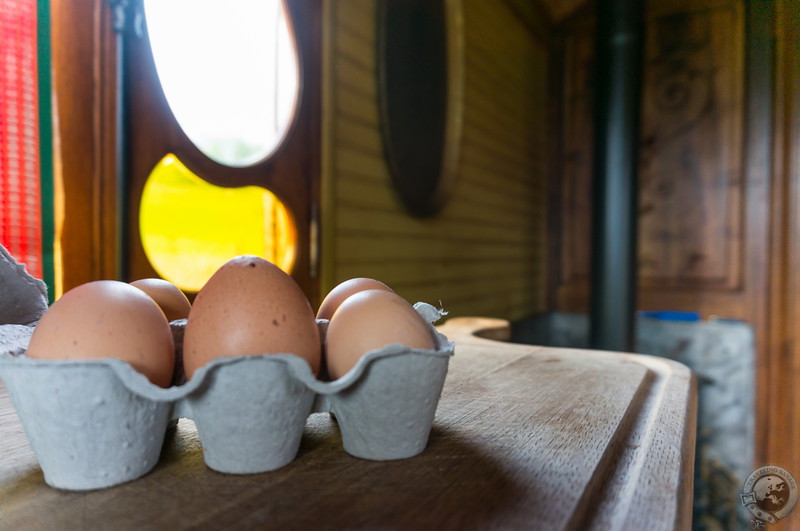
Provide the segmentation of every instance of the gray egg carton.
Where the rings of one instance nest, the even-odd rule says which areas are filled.
[[[296,457],[307,418],[313,412],[329,412],[336,417],[346,453],[369,460],[407,459],[425,450],[454,345],[431,325],[441,315],[438,309],[420,302],[414,308],[424,317],[436,339],[436,350],[411,349],[396,343],[366,354],[346,375],[330,383],[316,379],[306,361],[292,354],[280,354],[218,358],[197,371],[189,382],[168,388],[159,388],[125,362],[114,358],[82,361],[33,359],[25,357],[19,336],[26,347],[29,334],[24,327],[0,326],[0,377],[4,382],[48,485],[61,489],[82,490],[105,488],[139,478],[157,465],[167,429],[175,418],[193,418],[199,434],[207,466],[219,472],[235,474],[261,473],[285,466]],[[182,342],[183,322],[171,323],[179,349]],[[16,347],[1,338],[14,334],[17,339]],[[328,321],[317,321],[323,338]]]

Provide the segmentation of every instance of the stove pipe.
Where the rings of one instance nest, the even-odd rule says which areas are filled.
[[[590,346],[597,349],[623,351],[634,351],[636,299],[637,179],[640,97],[642,82],[642,58],[644,27],[644,0],[598,0],[595,71],[595,130],[594,145],[592,257],[590,329]]]

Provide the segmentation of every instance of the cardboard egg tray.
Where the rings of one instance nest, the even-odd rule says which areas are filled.
[[[318,381],[304,360],[292,354],[280,354],[218,358],[196,372],[190,381],[167,389],[156,386],[126,362],[112,358],[86,361],[29,359],[20,352],[18,337],[15,347],[0,340],[0,373],[48,484],[60,489],[83,490],[109,487],[141,477],[157,464],[168,427],[173,419],[193,418],[203,447],[206,465],[222,473],[245,474],[269,471],[288,465],[296,456],[308,415],[317,412],[331,412],[337,419],[345,451],[353,456],[374,460],[404,459],[421,453],[426,445],[454,346],[430,324],[437,346],[436,350],[421,350],[393,344],[364,355],[352,370],[336,381]],[[0,325],[0,336],[21,335],[27,346],[26,326]],[[430,305],[419,303],[414,308],[431,324],[440,314]],[[184,322],[172,322],[176,345],[180,349]],[[322,338],[328,321],[318,321]]]

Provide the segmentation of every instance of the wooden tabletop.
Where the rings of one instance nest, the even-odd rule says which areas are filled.
[[[694,380],[687,367],[669,360],[638,355],[520,345],[497,341],[507,336],[507,323],[498,320],[463,318],[450,320],[439,328],[456,345],[427,449],[419,457],[381,463],[359,459],[345,454],[335,421],[327,414],[310,415],[297,458],[280,470],[252,475],[225,475],[206,468],[199,439],[192,421],[183,419],[168,433],[162,456],[154,470],[140,479],[108,489],[86,492],[67,492],[47,487],[4,387],[0,384],[0,529],[182,529],[186,528],[331,529],[686,529],[690,528],[695,432],[696,397]]]

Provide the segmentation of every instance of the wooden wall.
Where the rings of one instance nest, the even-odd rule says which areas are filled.
[[[768,461],[781,464],[797,478],[800,471],[800,389],[798,382],[800,371],[800,261],[800,46],[800,4],[794,0],[778,0],[775,5],[775,44],[774,129],[772,136],[773,185],[771,192],[771,231],[769,261],[770,290],[768,294],[770,303],[768,343],[761,361],[761,380],[762,408],[760,412],[767,427],[763,437],[763,453]],[[800,529],[800,520],[797,507],[788,518],[783,529]]]
[[[381,142],[376,87],[375,0],[340,0],[327,3],[324,112],[322,205],[323,237],[323,292],[347,278],[366,276],[382,280],[410,301],[440,302],[451,315],[480,315],[516,319],[545,309],[545,234],[548,125],[547,121],[549,60],[547,42],[509,1],[464,0],[464,92],[461,152],[455,185],[450,201],[437,216],[425,220],[407,215],[393,192]]]
[[[648,2],[639,161],[639,214],[638,267],[640,308],[696,310],[703,314],[743,319],[750,317],[754,297],[761,288],[748,274],[755,268],[755,251],[766,252],[765,225],[750,214],[763,212],[764,175],[749,177],[745,163],[745,68],[744,7],[740,1],[706,0],[689,2],[659,0]],[[563,146],[559,159],[561,180],[562,236],[556,285],[558,305],[564,310],[582,311],[587,307],[590,264],[592,125],[592,94],[593,20],[590,14],[569,24],[564,35]]]
[[[117,265],[115,261],[114,206],[116,191],[114,183],[114,135],[115,61],[116,55],[115,38],[111,25],[112,14],[109,3],[103,0],[93,0],[75,3],[61,0],[51,0],[52,46],[54,175],[57,207],[57,243],[61,264],[56,266],[56,297],[75,286],[92,280],[114,277]]]
[[[794,0],[648,0],[640,145],[638,309],[699,311],[703,318],[718,316],[750,322],[755,332],[756,372],[756,464],[781,465],[796,474],[800,469],[800,455],[794,442],[800,429],[796,385],[800,356],[797,331],[800,218],[798,214],[800,122],[797,103],[799,7]],[[551,287],[556,311],[587,312],[589,300],[592,124],[591,119],[591,64],[593,53],[593,21],[590,9],[567,21],[563,28],[562,148],[559,154],[560,210],[555,228],[560,240]]]

